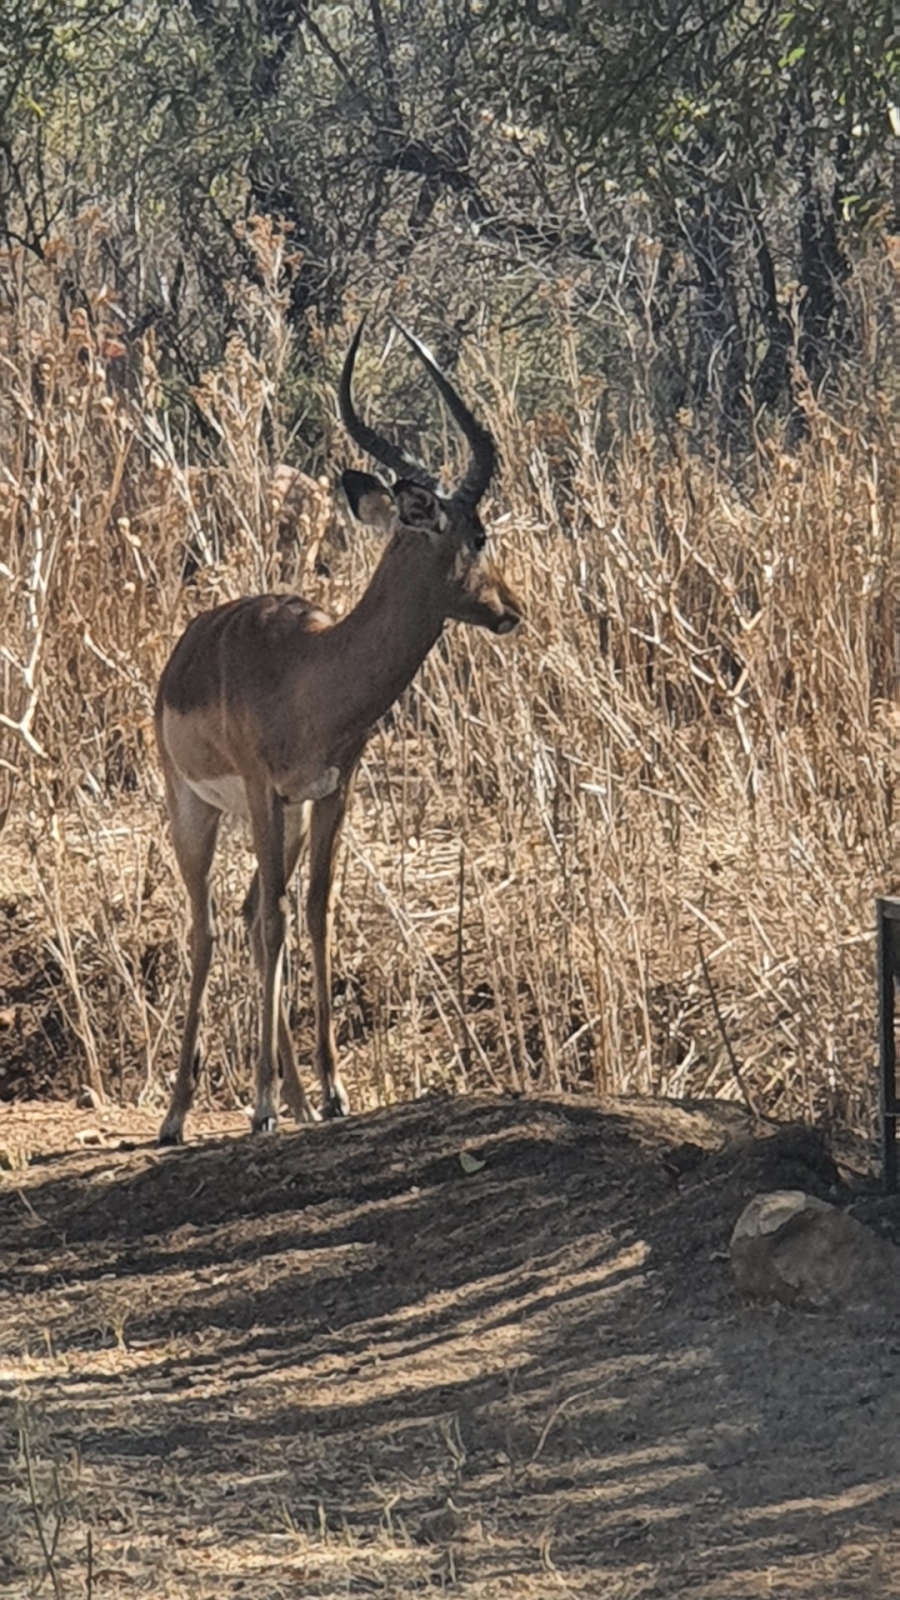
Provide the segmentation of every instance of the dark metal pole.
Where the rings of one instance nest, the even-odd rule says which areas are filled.
[[[877,901],[877,943],[881,1121],[882,1143],[882,1181],[885,1194],[896,1194],[898,1178],[898,1160],[896,1136],[899,1108],[897,1100],[895,1016],[896,982],[898,975],[898,932],[900,928],[900,899],[880,897]]]

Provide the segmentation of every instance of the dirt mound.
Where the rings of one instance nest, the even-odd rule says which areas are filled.
[[[269,1597],[448,1592],[475,1597],[569,1593],[624,1597],[786,1595],[838,1600],[900,1593],[900,1539],[895,1528],[900,1340],[890,1327],[747,1306],[734,1291],[726,1258],[729,1233],[745,1201],[760,1189],[798,1187],[840,1203],[848,1198],[823,1142],[803,1129],[756,1135],[734,1107],[510,1099],[428,1100],[267,1140],[215,1136],[241,1119],[196,1119],[199,1141],[177,1152],[156,1151],[148,1115],[13,1107],[3,1112],[9,1171],[0,1194],[0,1257],[7,1265],[0,1301],[6,1483],[0,1482],[0,1592],[18,1598],[52,1576],[61,1593]],[[898,1224],[893,1208],[868,1202],[887,1232]]]

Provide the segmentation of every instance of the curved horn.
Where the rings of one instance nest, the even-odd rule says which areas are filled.
[[[436,363],[428,350],[409,330],[397,321],[396,325],[421,360],[470,446],[472,460],[460,484],[451,497],[456,502],[473,510],[484,493],[497,465],[497,452],[492,436],[475,418]]]
[[[353,370],[365,322],[362,318],[347,352],[339,384],[339,401],[341,417],[348,434],[358,446],[395,474],[396,478],[409,479],[432,490],[437,488],[436,482],[421,465],[406,457],[401,450],[371,428],[360,419],[354,407],[351,390]]]

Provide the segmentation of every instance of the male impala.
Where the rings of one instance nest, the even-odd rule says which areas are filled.
[[[438,493],[432,477],[357,417],[350,390],[362,325],[347,353],[339,388],[341,419],[354,442],[397,476],[392,488],[368,472],[346,471],[341,481],[355,516],[391,535],[376,572],[357,606],[339,622],[297,595],[267,595],[238,599],[198,615],[181,636],[160,678],[155,719],[174,847],[190,900],[192,979],[173,1100],[160,1130],[160,1144],[180,1144],[199,1066],[196,1041],[214,941],[210,877],[219,824],[225,811],[248,818],[258,865],[244,907],[254,959],[263,979],[263,1007],[253,1130],[266,1133],[277,1128],[280,1076],[289,1107],[300,1121],[317,1120],[301,1083],[281,996],[282,960],[286,929],[286,887],[308,834],[310,857],[306,909],[313,954],[317,1063],[325,1117],[345,1116],[350,1106],[337,1067],[331,1000],[332,889],[337,841],[356,769],[373,726],[408,685],[450,618],[507,634],[521,619],[521,606],[485,552],[485,533],[476,509],[496,466],[495,446],[421,344],[406,333],[470,446],[471,461],[459,487],[448,498]]]

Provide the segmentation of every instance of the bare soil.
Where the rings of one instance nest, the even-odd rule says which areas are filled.
[[[890,1597],[900,1593],[900,1333],[887,1318],[819,1317],[742,1303],[731,1282],[726,1244],[742,1205],[756,1191],[790,1186],[851,1203],[869,1222],[896,1236],[900,1223],[895,1205],[848,1191],[821,1139],[801,1129],[755,1130],[730,1106],[501,1098],[428,1100],[256,1141],[240,1115],[196,1115],[186,1149],[155,1149],[155,1114],[32,1103],[0,1106],[0,1595],[243,1598],[453,1593],[474,1598],[574,1594],[620,1600]]]

